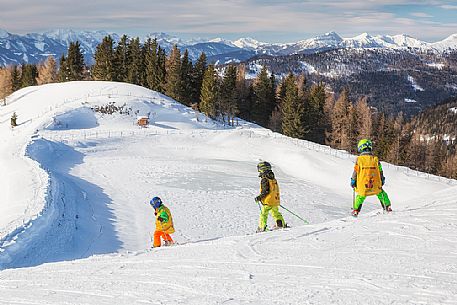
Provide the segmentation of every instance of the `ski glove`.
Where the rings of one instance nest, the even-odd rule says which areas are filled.
[[[256,197],[255,198],[256,203],[257,202],[261,202],[261,196],[260,195]]]
[[[382,186],[385,184],[385,178],[383,175],[381,178]]]
[[[161,223],[162,222],[165,220],[163,218],[159,216],[158,219]]]
[[[356,180],[355,179],[351,179],[351,180],[350,184],[352,188],[355,188],[356,186]]]

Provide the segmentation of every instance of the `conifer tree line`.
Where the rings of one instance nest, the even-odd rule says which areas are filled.
[[[304,75],[295,75],[291,73],[279,80],[264,67],[254,79],[246,79],[244,64],[228,65],[222,68],[207,63],[207,57],[203,52],[193,64],[186,49],[183,53],[175,44],[168,55],[155,39],[149,39],[141,44],[139,38],[130,38],[125,35],[117,43],[108,35],[97,47],[95,54],[95,63],[91,68],[85,65],[79,42],[71,43],[66,56],[62,55],[58,67],[55,59],[51,56],[44,62],[38,65],[26,64],[0,69],[0,101],[16,90],[27,86],[58,82],[85,80],[100,80],[126,82],[146,87],[164,94],[186,105],[199,110],[211,118],[234,126],[236,116],[291,137],[307,140],[355,153],[357,141],[363,138],[371,138],[374,142],[375,153],[384,161],[447,177],[457,178],[457,158],[455,142],[451,143],[439,138],[425,139],[417,133],[414,124],[405,120],[401,115],[395,118],[390,117],[369,107],[366,97],[354,102],[350,100],[348,90],[344,89],[337,94],[330,94],[324,83],[308,84]]]
[[[425,126],[417,119],[420,115],[409,120],[405,119],[401,113],[395,117],[391,117],[368,106],[366,98],[361,98],[355,103],[349,100],[347,90],[344,89],[337,98],[333,95],[328,96],[325,107],[326,116],[330,118],[329,122],[331,126],[326,133],[326,143],[332,147],[355,153],[358,139],[367,138],[373,139],[374,145],[374,152],[382,160],[393,164],[405,166],[427,173],[457,179],[457,139],[456,122],[457,114],[450,114],[453,118],[454,134],[450,133],[446,139],[442,133],[436,133],[436,136],[429,136],[434,133],[433,126]]]

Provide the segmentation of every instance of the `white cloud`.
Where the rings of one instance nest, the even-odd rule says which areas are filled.
[[[0,0],[0,27],[14,33],[22,33],[40,31],[57,28],[70,28],[94,30],[101,29],[122,33],[133,33],[164,32],[189,34],[196,33],[214,36],[235,35],[239,33],[284,33],[283,41],[293,41],[335,30],[343,35],[356,35],[362,32],[393,34],[405,33],[423,39],[446,36],[457,32],[451,25],[428,23],[430,15],[420,12],[412,12],[409,19],[403,14],[400,18],[391,6],[400,5],[416,5],[421,12],[425,6],[446,6],[447,2],[434,0],[362,0],[323,0],[319,1],[289,0],[170,0],[163,1],[155,0],[122,1],[118,0],[79,0],[75,2],[68,0],[43,0],[39,1],[15,0]]]
[[[425,18],[432,18],[433,16],[429,14],[421,12],[414,12],[409,14],[416,17]]]
[[[440,7],[444,9],[451,10],[457,10],[457,5],[441,5]]]

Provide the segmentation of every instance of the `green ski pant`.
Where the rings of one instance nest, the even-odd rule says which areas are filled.
[[[274,206],[262,205],[259,222],[259,228],[264,229],[266,228],[267,224],[268,214],[270,213],[276,222],[280,219],[284,225],[285,223],[284,219],[282,215],[279,211],[279,207],[278,206]]]
[[[390,206],[391,204],[390,200],[387,194],[383,189],[377,196],[381,203],[384,207]],[[353,209],[356,210],[360,211],[362,207],[362,205],[365,200],[367,196],[365,196],[357,195],[353,204]]]

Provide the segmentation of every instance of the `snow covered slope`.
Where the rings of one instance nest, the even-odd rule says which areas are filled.
[[[308,142],[290,139],[245,122],[234,128],[224,127],[158,93],[132,85],[108,82],[73,82],[22,89],[8,98],[8,105],[0,108],[0,163],[2,175],[0,179],[0,304],[293,304],[451,304],[457,302],[456,201],[457,189],[455,182],[384,164],[387,180],[385,188],[392,200],[394,211],[391,215],[381,214],[378,200],[368,199],[358,220],[349,216],[352,194],[348,182],[352,170],[353,156]],[[259,182],[255,168],[259,159],[270,161],[277,176],[284,206],[310,221],[308,226],[283,209],[283,214],[292,229],[255,234],[259,209],[252,199],[257,195]],[[173,235],[179,246],[149,250],[154,229],[153,214],[148,203],[152,196],[160,196],[172,212],[177,232]],[[110,104],[123,105],[128,114],[101,115],[90,109]],[[141,129],[134,124],[137,115],[148,115],[152,118],[149,128]],[[18,128],[10,129],[9,118],[14,111],[19,115]]]

